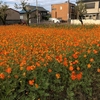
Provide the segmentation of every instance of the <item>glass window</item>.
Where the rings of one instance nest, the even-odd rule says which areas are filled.
[[[90,9],[95,8],[95,3],[88,3],[90,4],[85,4],[86,8],[86,9]]]
[[[23,19],[23,16],[21,14],[20,19]]]
[[[62,6],[60,6],[60,10],[62,10]]]

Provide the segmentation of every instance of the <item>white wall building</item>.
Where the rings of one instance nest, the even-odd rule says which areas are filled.
[[[85,19],[100,19],[100,0],[82,0],[82,3],[84,3],[86,7],[87,13],[85,16]],[[78,4],[80,0],[78,0],[77,3]]]

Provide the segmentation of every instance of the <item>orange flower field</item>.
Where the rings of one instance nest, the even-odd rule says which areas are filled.
[[[100,78],[100,26],[95,26],[92,28],[88,28],[84,26],[80,26],[76,28],[54,28],[32,27],[16,25],[10,25],[8,26],[0,26],[0,94],[1,100],[83,100],[83,99],[80,98],[85,98],[84,100],[94,100],[96,97],[96,100],[100,100],[100,84],[99,86]]]

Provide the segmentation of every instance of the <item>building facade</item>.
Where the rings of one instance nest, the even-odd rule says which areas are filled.
[[[56,4],[52,4],[51,7],[51,17],[54,18],[62,19],[62,20],[66,21],[70,18],[71,19],[75,19],[76,18],[76,14],[75,11],[76,13],[75,8],[75,4],[69,3],[70,2],[66,2],[64,3]]]
[[[37,8],[36,6],[27,5],[27,9],[30,10],[30,15],[29,15],[29,23],[36,23],[37,22],[37,18],[38,18],[38,23],[40,23],[41,20],[45,19],[46,16],[48,15],[48,11],[44,8],[39,6]],[[26,15],[26,12],[23,10],[20,11],[20,18],[22,21],[27,21],[27,15]],[[38,11],[38,13],[37,12]],[[38,17],[37,17],[38,16]]]
[[[20,15],[19,11],[15,10],[11,8],[10,7],[7,11],[7,15],[6,22],[8,24],[16,24],[20,23]]]
[[[6,12],[7,16],[6,20],[6,24],[16,24],[20,23],[20,15],[19,11],[15,10],[11,8],[8,8]],[[1,20],[0,22],[1,26],[3,24]]]
[[[86,10],[87,12],[84,16],[85,19],[100,19],[100,0],[81,0],[82,2],[83,3],[85,4]],[[79,0],[77,2],[77,4],[81,1]]]

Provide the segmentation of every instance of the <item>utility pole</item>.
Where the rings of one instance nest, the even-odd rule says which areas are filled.
[[[36,0],[36,11],[37,21],[37,25],[38,23],[38,1]]]
[[[68,0],[68,15],[67,16],[68,20],[68,24],[70,24],[71,20],[71,15],[70,4],[70,0]]]
[[[69,2],[71,1],[68,0],[68,9],[67,7],[68,10],[67,19],[69,19]]]

